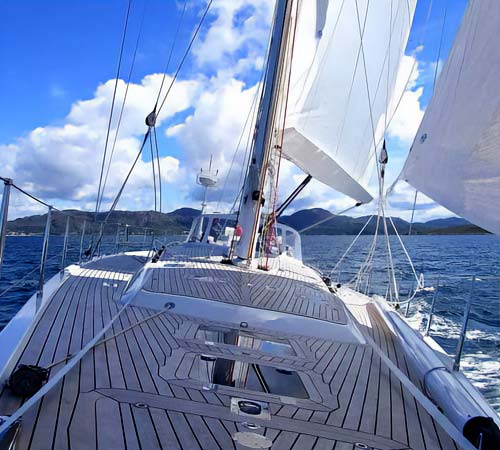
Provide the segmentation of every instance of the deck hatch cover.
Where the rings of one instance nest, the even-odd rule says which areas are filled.
[[[308,399],[309,397],[300,377],[295,371],[289,370],[285,370],[267,365],[204,355],[196,357],[191,374],[191,376],[196,379],[207,385],[218,385],[232,387],[240,389],[302,399]]]
[[[255,350],[265,353],[277,356],[297,356],[289,342],[283,339],[272,338],[255,333],[227,328],[201,325],[198,329],[194,337],[210,344],[218,343],[222,343],[248,349]]]

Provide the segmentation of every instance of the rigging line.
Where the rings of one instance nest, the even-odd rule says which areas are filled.
[[[4,434],[20,418],[31,408],[35,405],[62,380],[73,367],[77,365],[80,360],[105,336],[108,331],[130,305],[134,298],[134,288],[125,293],[130,284],[127,284],[122,297],[123,305],[103,328],[75,355],[69,361],[67,365],[62,368],[41,387],[33,396],[28,399],[15,411],[0,424],[0,435]],[[140,283],[144,276],[144,271],[133,281]]]
[[[356,204],[341,211],[317,222],[298,231],[298,233],[302,233],[322,224],[336,217],[346,213],[351,210],[361,205],[361,204],[362,203],[358,202]]]
[[[388,267],[389,287],[392,281],[392,287],[394,290],[394,295],[397,302],[399,299],[399,290],[398,290],[394,267],[390,242],[390,237],[388,233],[387,221],[385,213],[385,207],[382,207],[383,221],[384,231],[386,238],[387,251],[388,263]],[[392,302],[392,296],[391,289],[389,289],[390,297]]]
[[[424,395],[420,389],[397,367],[387,355],[375,342],[367,333],[364,337],[368,344],[386,365],[390,371],[413,396],[416,402],[420,404],[422,407],[458,446],[463,450],[478,450],[463,435],[462,433],[432,401]],[[347,312],[353,321],[355,319],[351,313]]]
[[[374,235],[366,257],[364,261],[361,265],[357,273],[347,284],[350,284],[356,281],[356,285],[360,282],[365,273],[367,272],[370,267],[372,263],[376,248],[379,230],[380,222],[380,201],[377,206],[378,209],[376,217],[377,217]]]
[[[379,184],[380,186],[379,162],[377,156],[377,149],[376,144],[375,129],[373,117],[373,113],[371,103],[371,99],[367,71],[365,55],[364,50],[363,40],[363,36],[361,28],[361,23],[359,13],[358,0],[355,0],[358,28],[360,36],[361,45],[361,51],[363,62],[364,73],[365,77],[365,81],[367,92],[368,102],[372,132],[373,141],[374,149],[374,155],[377,169],[377,173],[379,180]],[[368,0],[367,5],[367,11],[365,16],[365,20],[368,13],[369,5],[369,0]]]
[[[248,169],[250,165],[250,160],[252,152],[252,146],[255,138],[256,132],[257,121],[261,108],[263,93],[263,89],[265,74],[267,73],[269,65],[269,55],[271,43],[271,36],[272,30],[269,30],[268,37],[268,43],[264,60],[266,63],[262,69],[258,93],[259,102],[255,104],[252,120],[254,127],[249,129],[246,145],[245,155],[238,185],[242,186],[241,191],[236,219],[238,223],[240,213],[244,190],[243,186],[245,185],[248,173]],[[276,11],[275,9],[274,11],[271,23],[275,23]],[[231,247],[231,252],[234,241],[234,238]]]
[[[183,8],[180,19],[179,19],[177,27],[172,44],[165,69],[163,73],[162,79],[155,103],[154,110],[156,110],[166,77],[170,65],[172,54],[173,54],[173,50],[177,41],[179,32],[182,24],[186,8],[187,0],[184,0]]]
[[[147,132],[146,132],[142,143],[135,159],[132,165],[117,194],[113,203],[104,220],[104,223],[106,223],[109,217],[112,212],[116,207],[126,185],[142,153],[144,147],[150,134],[150,128],[148,128]]]
[[[417,282],[417,288],[423,288],[423,287],[417,274],[412,261],[406,248],[398,232],[392,217],[389,217],[389,221],[390,221],[393,228],[401,246],[403,250],[411,268]]]
[[[121,44],[118,63],[113,92],[112,101],[108,122],[107,130],[104,149],[103,156],[100,173],[99,185],[97,195],[95,213],[95,219],[97,219],[97,214],[99,210],[99,199],[101,192],[101,188],[102,184],[107,151],[108,142],[110,133],[112,118],[118,83],[122,60],[126,37],[131,6],[131,0],[129,0],[127,10],[124,28],[122,36]]]
[[[330,276],[335,272],[343,260],[345,258],[364,231],[367,227],[373,218],[375,216],[372,214],[368,219],[355,238],[350,244],[347,249],[330,272],[329,275]]]
[[[256,86],[256,90],[250,107],[241,133],[235,150],[231,162],[228,172],[225,178],[221,193],[217,202],[216,209],[218,211],[224,195],[229,177],[235,162],[236,156],[238,152],[250,118],[254,116],[254,110],[256,107],[257,99],[259,96],[260,84]],[[242,168],[237,186],[241,186],[239,190],[237,191],[232,205],[228,213],[231,214],[238,201],[243,189],[241,181],[243,170],[247,156],[247,147],[244,154],[242,163]],[[229,219],[226,217],[216,239],[218,239]],[[248,130],[250,136],[252,128],[250,123]],[[259,83],[262,81],[262,75]]]
[[[415,57],[413,62],[412,67],[409,73],[403,89],[402,90],[390,119],[386,127],[389,128],[398,110],[405,93],[409,87],[411,79],[417,65],[417,58]],[[426,34],[427,29],[432,10],[433,4],[433,0],[430,0],[429,5],[427,10],[426,19],[418,40],[419,44],[416,48],[417,50],[423,43],[423,39]],[[385,137],[383,135],[377,143],[377,147]],[[389,192],[391,190],[395,183],[389,188]]]
[[[448,5],[446,1],[441,31],[441,34],[440,39],[437,56],[436,64],[433,78],[432,91],[433,92],[434,92],[435,86],[437,79],[439,64],[439,60],[441,55],[442,47],[444,33],[445,23],[446,25],[447,9]]]
[[[263,68],[257,96],[259,100],[254,107],[252,119],[253,128],[249,128],[248,133],[244,158],[239,180],[238,185],[241,186],[240,191],[235,200],[235,204],[238,203],[238,208],[236,214],[236,223],[238,226],[240,213],[244,196],[244,188],[248,175],[252,153],[252,149],[256,134],[256,130],[258,117],[261,112],[261,108],[263,93],[264,78],[269,66],[269,55],[271,40],[270,33],[268,39],[268,47],[266,51],[266,59],[265,57],[266,64]],[[235,234],[234,233],[231,242],[229,255],[233,254],[235,244],[237,243]],[[274,13],[272,22],[274,23],[275,13]]]
[[[102,188],[100,197],[99,202],[99,208],[101,207],[104,196],[105,187],[106,187],[111,165],[122,120],[124,109],[126,102],[130,85],[132,75],[135,64],[138,48],[142,32],[144,19],[146,10],[147,0],[145,1],[143,8],[142,15],[134,50],[131,64],[126,84],[126,87],[120,110],[118,121],[114,138],[107,167],[106,174]]]
[[[231,162],[227,175],[224,181],[220,196],[217,203],[216,210],[219,210],[220,203],[222,202],[223,195],[224,195],[229,176],[232,170],[233,166],[235,162],[236,156],[240,148],[241,143],[246,130],[247,130],[247,126],[250,118],[253,114],[254,107],[256,103],[256,99],[258,98],[259,90],[256,86],[256,91],[253,97],[252,102],[248,111],[246,119],[242,130],[239,137]]]
[[[158,116],[174,84],[185,61],[200,30],[202,26],[210,8],[214,0],[210,0],[200,20],[194,33],[184,54],[181,60],[173,77],[165,95],[155,115]]]
[[[0,297],[4,296],[7,293],[13,289],[18,287],[24,284],[33,273],[40,269],[40,264],[37,264],[36,266],[20,279],[2,291],[0,293]],[[60,254],[58,254],[46,259],[46,264],[47,264],[52,261],[60,258]]]
[[[158,144],[156,129],[156,126],[153,126],[153,133],[155,144],[156,151],[157,169],[158,178],[159,196],[159,212],[162,212],[162,183],[161,168]]]
[[[149,133],[150,150],[151,154],[151,159],[153,178],[154,199],[154,210],[156,213],[157,209],[157,192],[156,181],[155,160],[155,156],[153,146],[153,140],[152,133]]]
[[[415,189],[415,193],[412,210],[411,218],[409,228],[408,235],[411,235],[412,231],[413,222],[417,199],[418,191],[419,190]]]
[[[387,117],[389,109],[389,97],[390,75],[391,51],[392,35],[392,31],[393,9],[393,0],[391,0],[390,9],[389,33],[388,51],[387,68],[386,94],[386,105],[384,119],[384,137],[387,132]]]
[[[137,321],[125,328],[107,337],[104,337],[100,340],[95,343],[94,348],[120,336],[129,331],[144,323],[161,316],[167,312],[172,308],[168,307],[161,310],[157,312],[143,318]],[[45,369],[50,369],[71,359],[73,356],[71,354],[46,366],[45,365]]]
[[[276,220],[276,214],[278,191],[278,186],[283,152],[284,132],[286,124],[286,119],[288,107],[288,103],[291,81],[291,74],[293,62],[293,58],[297,34],[297,29],[299,9],[299,2],[297,2],[295,12],[295,21],[290,44],[290,29],[288,32],[288,41],[286,51],[289,53],[285,60],[284,70],[286,68],[285,77],[283,81],[284,93],[279,106],[278,115],[278,120],[281,114],[281,132],[278,138],[279,144],[276,148],[269,151],[277,150],[278,156],[277,154],[278,159],[275,184],[274,189],[274,197],[272,207],[272,221],[268,227],[268,233],[270,228],[275,226]],[[265,232],[263,227],[262,236]],[[268,251],[267,258],[270,256]],[[266,260],[266,265],[267,267],[268,260]],[[277,125],[279,126],[279,121]]]

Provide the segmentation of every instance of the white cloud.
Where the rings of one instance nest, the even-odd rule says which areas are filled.
[[[262,71],[273,5],[269,0],[214,0],[208,20],[208,28],[201,33],[193,49],[194,65],[191,73],[176,81],[157,123],[163,126],[166,137],[177,141],[182,149],[182,157],[165,156],[161,159],[163,182],[182,195],[164,205],[168,209],[186,205],[196,206],[201,192],[195,186],[196,172],[207,164],[213,154],[213,167],[220,170],[220,185],[208,195],[213,210],[227,208],[237,192],[247,139],[252,130],[247,126],[241,148],[230,171],[234,152],[258,87],[255,71]],[[31,192],[60,207],[94,208],[108,117],[115,80],[111,79],[98,86],[92,98],[75,102],[60,125],[41,126],[13,142],[0,146],[0,175],[14,177],[16,182]],[[162,75],[152,74],[129,86],[128,96],[108,182],[104,207],[109,206],[137,153],[146,127],[144,121],[155,102]],[[423,90],[416,85],[423,69],[415,60],[415,56],[405,56],[396,83],[396,92],[402,92],[409,78],[408,88],[391,123],[389,135],[409,147],[423,114],[420,102]],[[124,209],[152,209],[151,163],[140,160],[118,206]],[[354,201],[313,180],[289,211],[306,207],[321,207],[336,212],[351,206]],[[280,196],[285,198],[305,176],[302,172],[284,160],[281,167]],[[126,87],[125,82],[119,79],[115,113],[111,135],[113,139],[119,109]],[[34,205],[18,203],[20,213],[34,211]],[[372,205],[355,210],[357,214],[366,214]],[[440,210],[430,207],[425,214],[438,214]],[[408,194],[401,194],[396,200],[407,201]],[[175,116],[182,111],[189,111],[189,116]],[[171,82],[168,76],[164,86]],[[392,209],[396,214],[401,207]]]
[[[240,78],[245,79],[249,73],[262,68],[273,3],[266,0],[215,0],[210,13],[208,30],[203,32],[194,47],[194,67],[191,74],[177,80],[157,121],[159,127],[179,112],[193,108],[192,116],[168,127],[167,135],[176,138],[183,148],[182,159],[166,156],[161,159],[163,182],[175,186],[174,190],[192,194],[196,171],[207,164],[210,154],[214,154],[214,166],[220,168],[222,177],[227,174],[235,147],[257,87],[246,85]],[[75,207],[92,209],[96,194],[108,120],[115,80],[111,79],[98,86],[92,98],[80,100],[72,104],[68,115],[57,125],[41,126],[5,145],[0,145],[1,176],[12,176],[20,186],[58,207]],[[140,83],[130,84],[125,108],[108,181],[103,207],[109,206],[137,154],[146,127],[144,121],[155,103],[162,75],[152,74],[144,77]],[[149,209],[153,206],[151,164],[140,159],[117,207],[125,209]],[[119,110],[126,87],[124,80],[119,80],[110,143],[113,141]],[[238,158],[230,176],[233,181],[238,178],[241,162]],[[187,203],[192,199],[179,203],[180,194],[174,201],[165,205],[169,210]],[[205,75],[207,66],[218,68],[216,74],[209,78]],[[19,205],[17,214],[22,214],[24,209]],[[169,85],[171,78],[167,77],[164,88]],[[32,211],[26,203],[24,211]]]
[[[76,102],[61,125],[38,127],[9,145],[0,146],[0,164],[2,168],[2,176],[11,176],[17,184],[48,202],[75,206],[88,205],[95,201],[110,107],[114,84],[114,80],[110,80],[97,88],[93,98]],[[124,115],[117,141],[107,185],[104,206],[108,205],[118,190],[138,152],[146,127],[144,120],[154,104],[161,80],[161,74],[153,74],[145,77],[140,84],[130,84]],[[144,209],[150,209],[153,203],[151,169],[151,163],[139,160],[119,206]],[[158,119],[159,123],[190,106],[199,86],[198,81],[179,81],[172,90],[170,97]],[[178,159],[165,155],[161,160],[163,183],[175,183],[183,173]],[[114,138],[119,109],[126,87],[123,81],[119,80],[114,118],[110,138],[110,145]]]
[[[273,2],[266,0],[215,0],[212,5],[210,16],[216,16],[203,38],[194,48],[194,54],[199,65],[214,65],[219,69],[223,63],[234,65],[234,56],[238,50],[245,48],[247,55],[255,52],[260,53],[267,38],[271,16],[273,9]]]
[[[411,144],[423,117],[424,111],[420,103],[423,92],[423,86],[416,87],[419,76],[422,71],[415,54],[414,56],[404,55],[399,70],[394,92],[396,93],[394,102],[399,104],[390,124],[388,131],[389,136],[400,140],[402,144],[409,148]]]

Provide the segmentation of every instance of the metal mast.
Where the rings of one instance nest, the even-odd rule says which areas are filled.
[[[292,0],[277,0],[275,12],[275,16],[262,95],[260,102],[259,113],[255,131],[251,158],[247,176],[245,182],[239,216],[239,224],[242,230],[242,234],[235,248],[235,256],[242,260],[251,260],[259,227],[261,208],[264,201],[262,190],[264,183],[265,171],[263,165],[267,151],[270,147],[273,134],[273,125],[279,87],[279,81],[284,59],[291,14]]]

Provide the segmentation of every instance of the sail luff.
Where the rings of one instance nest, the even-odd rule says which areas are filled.
[[[451,211],[488,230],[496,233],[500,233],[500,211],[497,206],[500,202],[500,97],[498,93],[498,74],[500,70],[500,55],[496,37],[500,28],[500,2],[492,0],[470,1],[451,51],[436,85],[435,92],[429,103],[400,177],[420,191]]]

